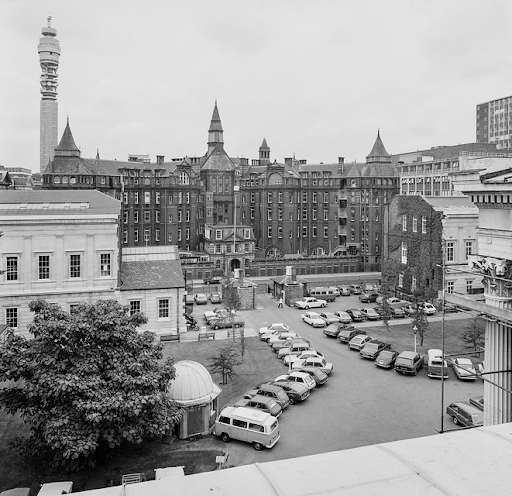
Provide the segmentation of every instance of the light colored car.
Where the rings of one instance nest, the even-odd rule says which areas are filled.
[[[360,351],[363,346],[368,342],[372,340],[371,336],[366,335],[358,334],[351,339],[348,344],[350,349]]]
[[[214,304],[218,304],[222,302],[222,298],[220,294],[221,293],[212,293],[209,298],[211,303]]]
[[[433,304],[427,302],[423,304],[423,310],[424,314],[429,315],[434,315],[437,313],[437,309],[436,308]]]
[[[314,327],[324,327],[327,325],[326,324],[325,320],[321,318],[319,314],[315,312],[307,312],[303,314],[302,313],[301,317],[303,321]]]
[[[277,355],[279,359],[283,359],[288,358],[292,356],[296,356],[301,354],[307,350],[310,350],[311,348],[309,344],[305,342],[301,342],[299,343],[295,343],[290,346],[282,347],[277,351]]]
[[[300,309],[319,308],[323,308],[327,306],[327,301],[313,297],[304,297],[304,298],[295,302],[295,306]]]
[[[275,380],[276,384],[282,381],[287,382],[296,382],[303,385],[307,387],[310,391],[316,387],[316,383],[314,379],[308,373],[296,371],[294,371],[289,374],[278,376]]]
[[[285,341],[290,338],[297,338],[299,337],[297,333],[290,331],[280,331],[273,334],[264,334],[261,339],[265,341],[270,345],[278,341]]]
[[[278,353],[280,349],[285,348],[296,345],[304,344],[308,346],[310,346],[310,345],[309,341],[299,336],[298,336],[294,338],[290,338],[286,340],[280,340],[276,341],[271,344],[271,349],[276,353]]]
[[[194,296],[195,302],[197,305],[206,304],[208,303],[208,298],[206,294],[202,293],[199,293]]]
[[[326,361],[324,357],[307,357],[307,358],[295,361],[292,365],[293,370],[294,369],[313,368],[317,368],[329,375],[333,369],[333,364]]]
[[[340,290],[336,287],[332,286],[327,288],[328,290],[332,290],[336,297],[339,297],[341,295]]]
[[[453,369],[458,379],[463,380],[475,380],[477,376],[476,375],[476,371],[471,359],[463,357],[458,357],[453,359]]]
[[[349,286],[344,285],[338,287],[341,296],[349,296],[351,295]]]
[[[367,320],[378,320],[381,318],[379,313],[374,310],[373,308],[365,307],[360,309],[360,312],[364,315]]]
[[[345,324],[349,324],[352,322],[352,318],[351,317],[347,312],[343,311],[337,311],[333,313],[338,317],[340,323]]]
[[[68,494],[72,492],[73,485],[73,481],[64,481],[62,482],[56,482],[46,483],[42,484],[37,496],[54,496],[59,495]]]
[[[273,334],[278,331],[290,331],[289,326],[283,323],[274,323],[266,327],[261,327],[259,330],[259,335],[267,334],[268,333]]]
[[[313,349],[308,349],[310,350],[305,350],[298,354],[291,354],[283,353],[281,357],[286,366],[291,362],[292,363],[298,360],[303,360],[310,357],[324,357],[322,353],[317,351]],[[281,351],[284,349],[280,350]]]
[[[326,326],[334,323],[339,323],[340,321],[339,317],[333,313],[331,312],[325,312],[320,314],[320,318],[321,318],[326,322]]]

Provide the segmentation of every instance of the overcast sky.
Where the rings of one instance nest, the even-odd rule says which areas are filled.
[[[294,155],[311,163],[334,162],[342,155],[349,161],[363,161],[372,148],[378,128],[388,152],[393,154],[442,145],[475,142],[475,104],[512,94],[512,2],[508,0],[368,0],[251,0],[135,0],[0,0],[2,59],[0,102],[0,165],[39,170],[39,66],[37,46],[49,14],[61,45],[58,94],[59,116],[59,141],[69,115],[72,132],[83,157],[94,157],[98,148],[101,158],[126,160],[128,154],[163,155],[167,158],[203,155],[207,148],[207,132],[216,99],[222,121],[226,152],[231,156],[255,158],[264,137],[271,150],[271,158],[279,161]]]

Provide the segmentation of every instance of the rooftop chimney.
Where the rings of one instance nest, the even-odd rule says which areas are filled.
[[[164,161],[164,158],[166,158],[162,155],[157,155],[156,158],[157,165],[161,165]]]

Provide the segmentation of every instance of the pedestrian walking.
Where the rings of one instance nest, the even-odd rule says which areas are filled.
[[[283,308],[283,299],[284,298],[280,297],[278,305],[278,308]]]

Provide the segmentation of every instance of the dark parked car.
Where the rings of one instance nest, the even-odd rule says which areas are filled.
[[[359,354],[361,357],[370,359],[375,360],[378,354],[382,351],[390,348],[390,345],[381,341],[377,340],[373,340],[366,343],[360,351]]]
[[[397,318],[404,318],[406,314],[404,310],[400,307],[388,307],[389,312],[388,314],[388,318],[392,317]],[[384,316],[384,308],[380,306],[373,307],[376,312],[380,314],[381,318],[385,317]]]
[[[360,296],[359,295],[359,300],[364,303],[371,303],[376,302],[377,299],[379,295],[376,293],[365,293]]]
[[[401,373],[405,375],[417,375],[418,371],[423,367],[424,358],[419,354],[412,351],[404,351],[397,356],[394,367],[395,371]]]
[[[449,405],[446,410],[447,414],[452,417],[454,424],[466,427],[474,427],[483,425],[483,411],[469,403],[465,402],[457,402]]]
[[[297,382],[288,382],[283,381],[279,382],[270,382],[267,384],[275,385],[281,387],[289,397],[289,401],[291,405],[306,400],[310,396],[310,392],[308,388]]]
[[[350,340],[355,336],[359,334],[367,335],[366,334],[366,332],[362,330],[358,330],[351,328],[346,328],[339,332],[337,338],[341,343],[349,343]]]
[[[388,369],[393,368],[397,355],[398,357],[398,352],[390,349],[382,350],[378,355],[375,360],[375,364],[380,367]]]
[[[341,331],[346,331],[355,330],[354,326],[350,326],[343,324],[332,324],[323,329],[323,332],[326,336],[331,337],[337,337]]]
[[[303,370],[299,371],[306,373],[312,377],[316,384],[316,386],[320,386],[324,384],[328,381],[329,376],[324,372],[321,369],[308,367]]]
[[[211,323],[211,327],[216,330],[222,328],[228,328],[232,327],[237,328],[242,327],[246,324],[245,323],[242,319],[235,317],[232,320],[227,318],[221,318],[217,320],[215,320]]]
[[[365,319],[364,315],[358,310],[356,309],[348,309],[345,311],[349,314],[353,321],[364,321]]]
[[[360,312],[364,315],[367,320],[379,320],[381,317],[379,313],[377,312],[372,308],[368,307],[360,308]]]

